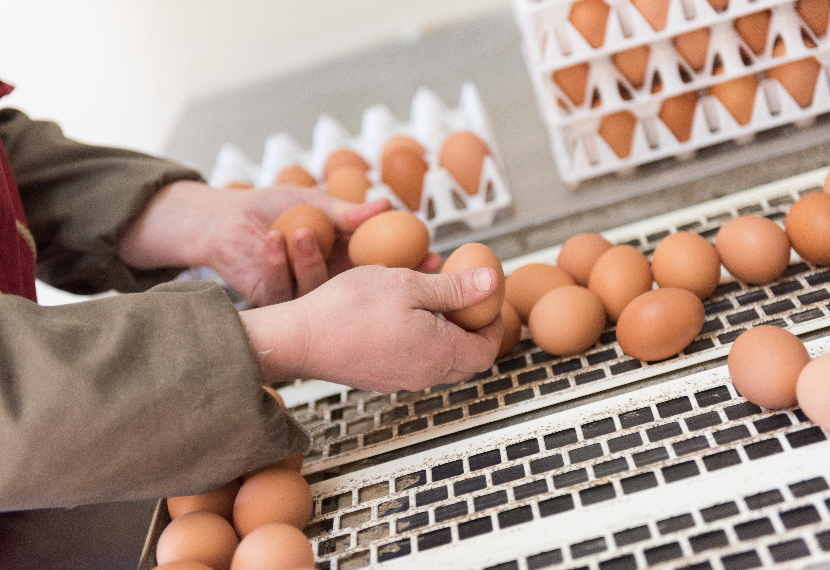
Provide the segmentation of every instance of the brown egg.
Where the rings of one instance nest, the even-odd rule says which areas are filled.
[[[579,285],[587,286],[591,270],[600,256],[613,246],[611,242],[600,235],[595,233],[582,233],[569,238],[561,247],[557,260],[557,266],[570,274]]]
[[[283,235],[286,245],[286,250],[289,263],[289,267],[293,267],[294,259],[292,240],[294,233],[299,229],[307,228],[312,232],[322,256],[325,260],[330,255],[334,245],[335,237],[335,228],[327,214],[320,209],[307,204],[302,204],[290,208],[283,212],[272,225],[270,229],[279,231]]]
[[[605,307],[608,320],[616,323],[626,305],[635,298],[652,289],[653,279],[651,268],[647,258],[639,249],[630,245],[618,245],[607,250],[596,262],[591,272],[588,283],[588,288],[598,296]]]
[[[689,290],[702,300],[708,298],[716,289],[720,280],[720,259],[714,246],[701,235],[689,232],[678,232],[667,236],[659,242],[652,256],[652,270],[655,282],[661,287],[675,287]]]
[[[672,40],[674,47],[683,58],[695,72],[699,72],[703,70],[706,62],[711,34],[711,29],[708,27],[704,27],[677,35]]]
[[[749,329],[738,336],[730,349],[727,362],[729,373],[733,384],[738,392],[752,403],[766,408],[777,409],[789,407],[796,403],[796,384],[800,373],[811,359],[800,338],[785,329],[769,325],[760,325]]]
[[[381,213],[372,217],[359,226],[352,235],[348,247],[348,255],[354,266],[371,265],[383,265],[387,267],[400,267],[414,269],[422,263],[428,253],[430,240],[429,232],[425,224],[416,215],[406,212],[393,210]]]
[[[708,0],[709,4],[714,8],[716,12],[721,12],[727,9],[729,4],[729,0]]]
[[[343,166],[334,170],[330,173],[326,182],[327,193],[332,196],[353,203],[363,203],[365,200],[366,192],[372,185],[364,170],[360,168],[352,166]]]
[[[259,472],[245,480],[236,496],[233,514],[233,522],[238,534],[243,537],[259,526],[273,522],[287,523],[299,529],[305,528],[312,514],[313,503],[310,489],[304,478],[293,469],[275,468]]]
[[[631,0],[631,2],[643,16],[652,28],[656,31],[660,31],[664,29],[666,24],[669,6],[669,0]]]
[[[770,79],[777,80],[792,97],[801,108],[809,107],[812,103],[821,67],[819,61],[813,57],[808,57],[772,67],[766,70],[766,76]]]
[[[330,173],[342,166],[351,166],[359,168],[365,172],[369,171],[371,167],[361,155],[351,149],[345,148],[341,148],[334,151],[328,156],[323,169],[323,179],[327,181]]]
[[[469,243],[459,247],[448,257],[441,270],[440,274],[451,273],[474,268],[494,268],[499,276],[495,291],[482,301],[464,309],[445,312],[444,316],[451,322],[468,331],[477,330],[491,323],[500,313],[505,297],[505,279],[503,269],[500,261],[494,252],[484,244],[476,243]]]
[[[426,153],[426,149],[416,140],[410,136],[402,134],[390,136],[384,144],[381,153],[381,163],[384,157],[390,152],[400,148],[404,148],[416,154],[421,157],[424,157]]]
[[[428,169],[428,165],[422,154],[417,153],[403,146],[399,146],[384,153],[381,166],[381,179],[403,202],[412,211],[420,210],[423,188],[423,180]]]
[[[824,36],[827,33],[830,22],[830,0],[796,0],[795,5],[796,10],[801,18],[814,34],[818,37]]]
[[[231,181],[224,185],[224,189],[239,190],[249,190],[254,188],[254,184],[248,181]]]
[[[735,18],[733,22],[733,26],[739,35],[747,45],[756,55],[760,55],[765,51],[767,42],[770,23],[772,16],[772,11],[768,9]]]
[[[609,13],[610,13],[610,6],[603,0],[578,0],[572,3],[568,18],[571,23],[576,29],[585,39],[591,47],[598,48],[603,45]]]
[[[203,494],[187,496],[170,497],[166,499],[167,508],[172,520],[186,513],[196,511],[205,511],[212,512],[221,516],[227,520],[232,522],[233,505],[236,495],[240,487],[240,483],[236,479],[218,488]]]
[[[785,219],[785,229],[794,250],[804,259],[816,265],[830,265],[830,193],[819,192],[806,195],[801,198],[792,206]]]
[[[478,193],[484,157],[490,154],[490,150],[485,142],[473,132],[467,131],[455,131],[445,138],[440,149],[439,164],[445,168],[467,194],[472,196]]]
[[[599,128],[599,134],[611,148],[614,153],[620,158],[625,158],[630,155],[633,141],[635,128],[637,124],[637,118],[630,110],[622,110],[602,117]]]
[[[503,334],[501,343],[497,358],[501,358],[511,353],[518,343],[521,337],[522,323],[516,311],[510,303],[505,300],[502,306],[501,312],[503,327]]]
[[[790,242],[785,231],[769,218],[753,215],[744,215],[729,220],[721,227],[716,236],[716,250],[725,269],[736,278],[752,285],[758,285],[770,283],[782,275],[788,266],[790,258]]]
[[[796,394],[798,405],[811,421],[825,429],[830,429],[830,355],[824,354],[815,358],[804,366],[797,379]]]
[[[310,542],[301,531],[289,525],[277,523],[270,523],[256,529],[242,539],[232,561],[231,570],[294,570],[314,567],[314,557],[312,547]]]
[[[599,340],[606,323],[606,315],[604,306],[598,297],[588,289],[577,285],[571,285],[556,288],[538,300],[531,313],[528,326],[531,338],[542,349],[551,354],[558,355],[571,355],[581,353],[594,345]]]
[[[527,324],[529,316],[534,304],[543,296],[550,291],[558,287],[576,284],[574,279],[564,270],[558,267],[544,263],[530,263],[516,269],[506,278],[505,288],[507,301],[514,307],[522,323]]]
[[[153,570],[213,570],[213,569],[200,562],[192,561],[176,561],[163,564],[154,567]]]
[[[633,300],[624,308],[617,322],[616,337],[621,349],[631,357],[644,361],[658,361],[674,356],[688,346],[700,332],[705,320],[705,312],[703,304],[699,297],[686,289],[667,287],[652,290],[644,293]]]
[[[697,91],[690,91],[665,99],[661,105],[658,117],[674,135],[679,142],[685,142],[690,139],[696,110],[699,97]]]
[[[616,53],[612,55],[612,60],[615,66],[626,79],[634,88],[638,89],[643,86],[645,81],[649,57],[650,57],[650,46],[646,44],[627,49]]]
[[[759,83],[758,76],[751,74],[711,85],[708,91],[717,98],[739,125],[746,125],[751,121],[754,107],[755,98]]]
[[[215,513],[203,511],[194,511],[180,516],[169,523],[159,536],[156,547],[156,558],[159,564],[181,561],[195,561],[200,562],[215,570],[229,570],[233,556],[238,544],[238,538],[231,524],[225,519]]]
[[[317,185],[316,179],[305,169],[301,166],[296,164],[285,168],[276,176],[274,183],[304,187],[312,187]]]
[[[581,106],[585,100],[585,94],[590,68],[587,62],[577,64],[554,71],[551,76],[553,80],[560,88],[569,100],[576,106]]]

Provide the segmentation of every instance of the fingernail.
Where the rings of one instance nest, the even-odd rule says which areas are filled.
[[[299,246],[303,253],[308,254],[312,253],[316,244],[313,236],[309,235],[299,240]]]
[[[476,289],[480,292],[487,292],[491,288],[492,282],[491,276],[489,270],[485,269],[479,269],[474,273],[473,277]]]

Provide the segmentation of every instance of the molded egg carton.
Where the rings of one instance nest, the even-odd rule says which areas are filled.
[[[756,133],[787,124],[807,126],[819,115],[830,112],[830,32],[818,38],[801,19],[792,0],[731,0],[726,10],[716,12],[707,0],[669,0],[666,24],[662,30],[654,30],[642,14],[629,0],[607,0],[610,7],[603,46],[594,49],[568,20],[572,0],[514,0],[515,14],[523,35],[523,51],[561,177],[571,184],[608,173],[631,171],[636,166],[673,156],[690,158],[696,150],[730,140],[749,143]],[[765,71],[776,65],[813,56],[821,63],[811,104],[802,109],[778,81],[766,77]],[[761,80],[754,99],[751,121],[741,126],[709,90],[712,85],[754,73]],[[694,91],[699,95],[689,139],[681,142],[658,117],[661,105],[667,98]],[[636,116],[631,152],[621,159],[598,133],[602,117],[625,109]],[[708,27],[711,31],[705,63],[700,71],[693,70],[671,43],[676,35]],[[765,49],[756,55],[732,26],[736,18],[769,9],[771,14]],[[616,68],[611,57],[621,51],[648,44],[650,52],[643,85],[636,89]],[[583,103],[576,106],[553,79],[553,72],[581,63],[590,64]],[[784,43],[786,55],[772,58],[772,50],[777,40]],[[713,75],[715,66],[721,71]]]
[[[361,132],[353,137],[337,120],[326,114],[320,116],[314,128],[311,150],[302,149],[287,133],[274,134],[266,140],[261,163],[257,164],[229,142],[220,149],[210,180],[211,185],[221,187],[236,182],[247,182],[256,187],[268,187],[283,168],[298,163],[321,181],[324,163],[331,152],[340,148],[349,148],[361,155],[371,166],[368,176],[372,184],[366,194],[366,201],[387,197],[396,209],[409,211],[399,197],[381,181],[380,156],[384,144],[392,135],[403,134],[411,136],[425,147],[428,169],[424,177],[421,204],[415,213],[427,226],[432,237],[439,228],[461,222],[473,229],[481,229],[490,226],[498,214],[510,206],[512,199],[504,174],[504,167],[487,113],[473,84],[465,83],[462,88],[458,107],[450,108],[431,91],[421,87],[412,100],[410,120],[402,123],[384,104],[365,109],[362,119]],[[491,152],[484,160],[478,192],[470,197],[445,169],[437,163],[440,149],[446,135],[459,130],[471,130],[486,142]]]

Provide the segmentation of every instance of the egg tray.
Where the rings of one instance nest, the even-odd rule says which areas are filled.
[[[830,32],[818,37],[803,23],[792,0],[730,0],[728,9],[717,13],[706,0],[670,0],[666,26],[656,32],[633,4],[625,0],[611,1],[604,45],[593,49],[567,18],[572,2],[559,0],[514,0],[514,12],[523,36],[523,52],[561,178],[571,184],[612,172],[630,173],[636,166],[670,157],[691,158],[696,150],[727,141],[750,142],[757,133],[785,125],[805,126],[830,110]],[[765,72],[769,67],[807,57],[816,57],[821,65],[811,104],[802,109],[778,81],[766,77]],[[761,82],[754,98],[751,121],[744,125],[739,124],[717,98],[707,92],[712,85],[751,74],[757,75]],[[699,93],[689,139],[681,142],[658,116],[663,100],[687,92]],[[628,110],[636,117],[630,155],[620,158],[599,134],[600,123],[606,115]],[[701,71],[695,72],[671,44],[673,36],[704,27],[712,28],[706,62]],[[768,9],[772,11],[765,50],[756,55],[732,28],[735,18]],[[651,48],[644,85],[637,89],[617,70],[611,59],[615,53],[644,44]],[[552,78],[553,72],[586,61],[590,67],[583,104],[575,105]],[[776,40],[783,42],[787,54],[772,58],[772,50]],[[712,74],[716,66],[721,73]]]
[[[745,329],[760,323],[778,324],[802,336],[812,356],[830,351],[830,270],[794,258],[786,274],[774,284],[750,287],[723,274],[720,287],[706,305],[705,329],[681,355],[658,363],[638,362],[621,353],[611,326],[596,347],[574,357],[556,357],[538,349],[526,335],[515,351],[469,382],[386,396],[315,380],[299,381],[279,389],[288,406],[315,438],[303,468],[314,498],[314,516],[305,531],[313,546],[318,568],[330,570],[425,567],[500,570],[562,569],[621,570],[650,567],[677,568],[692,564],[727,570],[764,566],[797,567],[830,562],[830,448],[827,431],[812,424],[799,409],[765,410],[746,402],[732,387],[724,362],[731,342]],[[602,233],[611,242],[633,244],[650,256],[660,239],[675,231],[695,231],[712,240],[721,224],[739,214],[760,214],[781,223],[790,205],[803,195],[819,190],[829,170],[822,169]],[[151,569],[158,535],[169,520],[160,501],[139,570]],[[507,274],[528,262],[556,262],[558,246],[503,262]]]
[[[465,83],[462,87],[458,107],[448,108],[440,98],[427,88],[421,87],[413,97],[409,122],[401,122],[385,105],[377,105],[364,110],[360,135],[353,136],[335,119],[328,115],[321,115],[314,127],[311,150],[304,150],[286,133],[275,134],[266,140],[261,163],[256,164],[229,142],[220,148],[210,180],[211,185],[219,187],[238,182],[246,182],[258,187],[269,187],[282,169],[293,164],[299,164],[321,181],[324,163],[331,152],[340,148],[352,149],[366,159],[372,169],[367,173],[372,185],[366,193],[366,201],[381,198],[388,198],[396,209],[410,211],[393,191],[381,181],[380,154],[384,144],[392,135],[407,134],[425,146],[428,169],[424,177],[421,204],[415,214],[426,224],[433,238],[443,228],[449,228],[460,223],[473,230],[490,227],[498,215],[509,209],[512,199],[504,173],[504,167],[487,113],[473,84]],[[469,196],[438,161],[441,145],[448,134],[459,130],[471,130],[486,142],[492,154],[485,156],[478,192]]]
[[[789,269],[779,281],[763,286],[751,286],[735,280],[723,271],[720,286],[704,304],[707,318],[700,334],[680,355],[660,362],[644,362],[625,355],[616,341],[614,326],[607,327],[596,346],[577,356],[556,357],[538,348],[523,330],[523,339],[513,353],[495,363],[492,368],[463,385],[437,386],[418,392],[400,392],[388,395],[350,389],[341,385],[316,380],[298,381],[279,390],[297,419],[313,434],[312,448],[306,455],[304,472],[312,481],[341,472],[345,463],[357,466],[377,455],[452,434],[467,429],[587,397],[657,376],[698,367],[726,355],[733,340],[748,327],[763,323],[779,324],[800,335],[830,326],[830,268],[817,267],[793,255]],[[804,194],[819,190],[829,171],[822,169],[602,233],[612,243],[634,245],[650,257],[658,242],[668,234],[681,230],[697,232],[712,241],[722,223],[736,216],[751,213],[763,215],[781,223],[791,204]],[[507,274],[530,262],[556,263],[559,246],[503,262]]]

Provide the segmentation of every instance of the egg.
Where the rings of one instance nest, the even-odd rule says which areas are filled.
[[[785,220],[785,229],[794,250],[804,259],[816,265],[830,265],[830,193],[819,192],[806,195],[795,202],[788,213]]]
[[[180,516],[169,523],[160,534],[156,546],[156,558],[159,564],[181,561],[195,561],[200,562],[215,570],[229,570],[233,556],[238,544],[238,539],[234,529],[228,521],[215,513],[203,511],[194,511]]]
[[[267,523],[278,522],[289,524],[299,529],[305,528],[312,514],[313,503],[309,485],[302,476],[293,469],[273,468],[256,473],[245,480],[237,494],[233,512],[233,525],[240,537],[244,537],[254,529]]]
[[[333,223],[326,213],[317,207],[306,204],[301,204],[288,209],[275,220],[270,229],[279,231],[285,240],[289,267],[293,267],[294,257],[292,238],[295,232],[300,229],[309,229],[313,235],[322,256],[325,260],[331,253],[335,240],[335,229]]]
[[[581,353],[594,345],[599,340],[606,323],[605,309],[599,298],[587,288],[576,285],[569,285],[554,289],[542,297],[536,304],[531,312],[528,327],[531,338],[540,348],[551,354],[558,355],[571,355]]]
[[[806,57],[766,69],[767,78],[778,81],[791,96],[801,108],[807,108],[812,104],[821,67],[819,61],[814,57]]]
[[[727,9],[729,4],[729,0],[708,0],[709,3],[716,12],[721,12]]]
[[[653,254],[651,263],[654,280],[661,287],[677,287],[691,291],[702,300],[707,298],[716,290],[720,280],[720,259],[714,246],[699,234],[681,231],[669,235],[660,240]]]
[[[310,542],[301,531],[289,525],[277,523],[271,523],[257,528],[241,540],[232,561],[231,570],[297,570],[307,568],[314,568],[314,557],[312,547]]]
[[[584,102],[590,67],[587,62],[583,62],[554,71],[551,75],[552,80],[557,84],[568,99],[576,106],[581,106]]]
[[[652,28],[656,31],[660,31],[664,29],[666,24],[669,6],[669,0],[631,0],[631,2],[643,16]]]
[[[360,168],[352,166],[343,166],[334,170],[330,173],[326,182],[326,189],[328,194],[336,198],[353,203],[364,203],[367,191],[372,185],[365,171]]]
[[[823,192],[828,193],[830,193],[830,174],[828,174],[828,175],[825,179],[823,186]]]
[[[568,19],[577,31],[581,34],[591,47],[598,48],[602,46],[604,42],[605,35],[608,18],[610,11],[610,7],[604,0],[577,0],[571,4],[571,8],[569,14]]]
[[[830,0],[796,0],[795,5],[797,13],[814,34],[818,37],[822,37],[827,33],[830,22]]]
[[[575,284],[575,280],[564,270],[558,267],[544,263],[530,263],[515,269],[505,280],[505,292],[507,301],[514,307],[522,323],[527,324],[529,316],[534,304],[543,296],[550,291],[558,287]]]
[[[411,136],[403,134],[397,134],[388,138],[383,145],[381,152],[381,163],[386,155],[391,152],[401,148],[407,149],[421,157],[425,157],[426,151],[424,146]]]
[[[830,355],[824,354],[817,357],[805,365],[798,377],[796,387],[796,398],[801,409],[811,421],[825,429],[830,429]]]
[[[636,90],[644,85],[651,50],[648,44],[623,50],[612,55],[612,61],[615,66],[626,79]]]
[[[600,122],[598,133],[616,155],[620,158],[625,158],[630,155],[633,142],[635,128],[637,124],[637,118],[630,110],[623,110],[603,116]]]
[[[295,164],[287,167],[280,171],[273,183],[280,185],[290,185],[304,187],[312,187],[317,185],[316,179],[304,168],[301,165]]]
[[[467,308],[444,312],[444,317],[449,321],[468,331],[477,330],[491,323],[500,313],[505,297],[505,279],[503,269],[500,261],[494,252],[484,244],[476,243],[469,243],[461,246],[452,252],[444,264],[440,272],[442,274],[451,273],[474,268],[491,268],[496,270],[498,277],[496,289],[485,299]]]
[[[424,177],[429,167],[423,156],[407,147],[400,145],[398,147],[386,151],[383,156],[381,167],[381,179],[401,200],[409,210],[414,211],[420,210]]]
[[[705,27],[683,33],[676,36],[672,39],[673,46],[676,50],[695,72],[701,72],[706,64],[711,33],[710,27]]]
[[[764,408],[779,409],[791,406],[796,403],[796,384],[800,373],[810,360],[809,354],[801,341],[797,336],[785,329],[770,325],[759,325],[749,329],[738,336],[731,346],[727,361],[728,370],[733,384],[738,392],[749,401]]]
[[[771,283],[783,274],[789,264],[790,256],[790,242],[785,231],[770,219],[755,215],[742,215],[726,221],[716,235],[715,246],[724,268],[736,278],[752,285],[759,285]]]
[[[196,511],[206,511],[215,513],[230,521],[232,520],[233,504],[240,485],[236,479],[211,491],[199,495],[170,497],[166,498],[167,509],[172,520],[186,513]]]
[[[771,10],[768,9],[735,18],[733,22],[733,26],[738,34],[752,51],[757,55],[761,55],[766,49],[769,29],[772,16]]]
[[[502,306],[501,312],[503,327],[503,334],[497,358],[501,358],[511,353],[518,343],[521,337],[522,323],[517,312],[509,302],[505,300]]]
[[[625,244],[615,246],[609,249],[596,261],[589,277],[588,288],[599,297],[605,307],[608,320],[615,323],[627,304],[635,298],[652,289],[653,281],[652,270],[647,258],[640,250],[633,246]]]
[[[676,137],[679,142],[685,142],[690,139],[699,96],[695,90],[664,99],[658,113],[658,117],[672,133]]]
[[[478,135],[470,131],[460,130],[449,134],[442,143],[439,155],[439,165],[447,170],[454,180],[459,184],[466,194],[472,196],[478,194],[484,158],[491,153],[487,145]]]
[[[570,274],[578,285],[587,286],[591,270],[600,256],[613,246],[611,242],[600,235],[595,233],[581,233],[573,236],[564,242],[557,257],[557,266]]]
[[[248,190],[254,188],[254,184],[248,181],[237,180],[239,181],[231,181],[224,185],[223,189],[240,190]]]
[[[388,267],[416,268],[423,262],[429,250],[430,237],[427,227],[417,216],[408,212],[394,210],[378,214],[365,221],[355,230],[350,239],[348,247],[348,255],[353,265],[357,266],[378,264]]]
[[[323,172],[323,179],[328,180],[329,175],[335,170],[343,166],[350,166],[362,169],[364,172],[368,172],[371,168],[367,161],[359,154],[355,151],[347,148],[339,148],[329,154],[324,165]]]
[[[658,361],[674,356],[688,346],[700,332],[705,321],[705,312],[703,304],[699,297],[688,290],[672,287],[666,287],[645,292],[626,305],[617,321],[616,336],[621,349],[631,357],[644,361]]]
[[[758,76],[751,74],[714,84],[709,87],[710,94],[717,98],[739,125],[746,125],[752,120],[755,99],[759,83]]]

